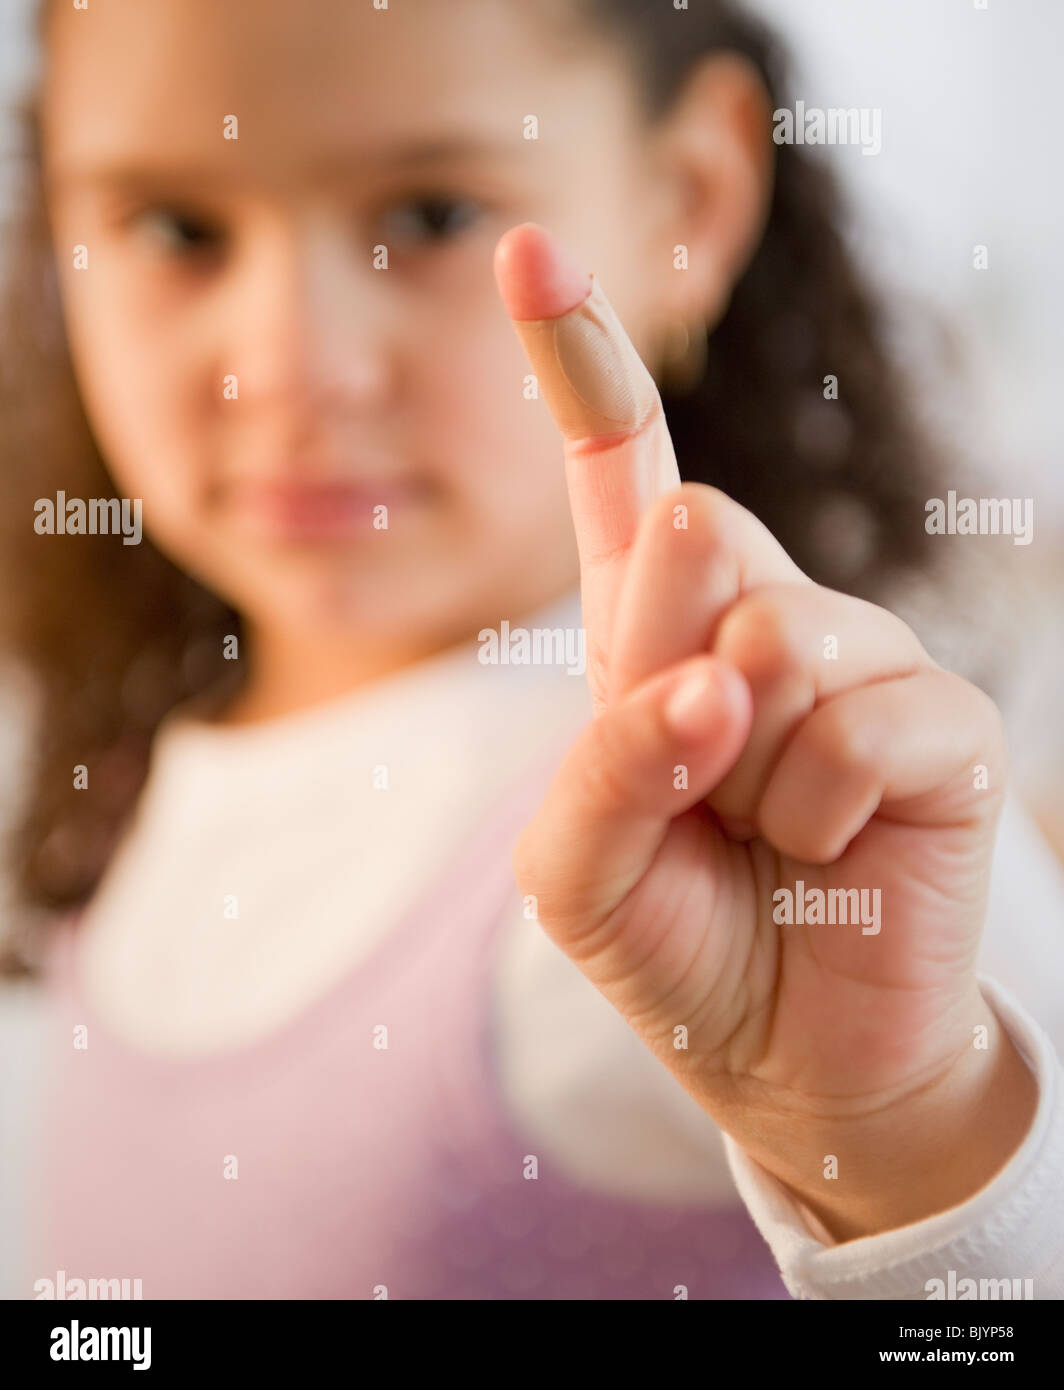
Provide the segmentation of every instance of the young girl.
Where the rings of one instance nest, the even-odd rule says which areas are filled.
[[[7,642],[41,697],[35,749],[12,858],[23,909],[8,952],[42,975],[48,1007],[22,1296],[67,1297],[79,1281],[127,1281],[145,1297],[642,1298],[926,1298],[962,1278],[1031,1279],[1037,1298],[1064,1294],[1064,1098],[1049,1029],[1064,1037],[1051,913],[1060,881],[1012,811],[989,879],[1006,774],[1000,721],[983,693],[935,664],[903,622],[870,603],[926,566],[921,445],[836,228],[837,200],[822,168],[771,136],[782,84],[774,46],[729,6],[547,0],[532,5],[181,0],[54,2],[42,8],[43,79],[29,112],[34,201],[10,263],[4,415],[9,503]]]

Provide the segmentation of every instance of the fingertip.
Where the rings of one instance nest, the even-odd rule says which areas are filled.
[[[500,294],[511,318],[518,321],[531,321],[557,318],[571,311],[586,299],[592,288],[591,275],[581,269],[575,257],[560,241],[539,224],[526,222],[508,230],[497,244],[494,255],[494,270]]]
[[[711,733],[719,737],[727,731],[737,739],[745,737],[752,717],[752,697],[748,686],[740,672],[714,656],[704,655],[690,663],[669,694],[665,708],[666,721],[673,734],[685,740],[700,739]]]

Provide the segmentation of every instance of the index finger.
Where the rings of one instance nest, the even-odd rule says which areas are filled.
[[[508,230],[496,247],[494,263],[499,290],[564,442],[568,491],[580,559],[583,620],[588,642],[588,677],[596,701],[605,694],[606,658],[620,584],[641,517],[652,500],[681,481],[658,389],[593,274],[584,274],[559,241],[533,222]]]

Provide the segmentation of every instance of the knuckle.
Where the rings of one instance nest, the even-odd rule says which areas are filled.
[[[643,524],[655,531],[680,529],[689,536],[693,532],[703,544],[719,544],[725,541],[729,533],[728,522],[737,509],[737,504],[720,490],[703,483],[686,481],[653,499],[647,508]],[[674,523],[682,509],[683,527],[678,529]]]
[[[691,534],[691,519],[693,508],[692,485],[684,483],[656,496],[648,503],[639,525],[643,547],[650,546],[654,551],[671,550],[682,540],[688,542]]]
[[[1007,773],[1010,760],[1006,724],[1001,711],[995,701],[983,689],[953,672],[942,670],[937,675],[948,691],[955,692],[957,704],[966,703],[972,711],[972,726],[977,735],[979,760],[997,768],[1000,773]]]
[[[978,686],[953,673],[946,673],[950,679],[966,690],[972,703],[977,719],[985,728],[989,736],[998,740],[1004,745],[1007,738],[1004,718],[998,706],[989,694]]]
[[[809,663],[809,652],[805,650],[804,629],[783,594],[769,591],[752,593],[737,602],[721,620],[714,645],[716,654],[741,671],[753,687],[762,686],[802,670]]]
[[[706,484],[689,483],[683,485],[684,501],[688,508],[688,520],[691,527],[697,530],[703,543],[713,546],[727,545],[734,529],[732,523],[739,506],[721,490]]]
[[[877,764],[875,738],[859,706],[845,697],[829,701],[817,709],[805,723],[799,736],[803,739],[807,751],[821,766],[838,770],[873,770]]]

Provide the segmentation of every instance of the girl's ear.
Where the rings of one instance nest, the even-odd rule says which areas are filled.
[[[663,117],[656,136],[659,176],[665,181],[664,221],[652,230],[656,241],[660,237],[670,249],[669,266],[679,270],[677,246],[686,247],[686,272],[672,273],[661,301],[668,316],[688,321],[703,318],[711,328],[725,313],[734,285],[752,258],[764,233],[771,201],[775,163],[770,95],[754,65],[740,54],[725,52],[706,57],[693,70],[668,113]]]

